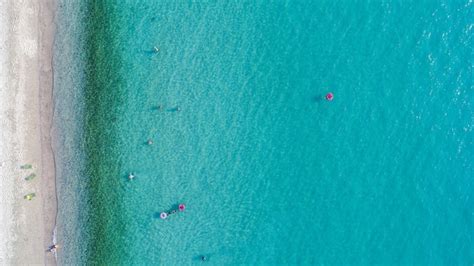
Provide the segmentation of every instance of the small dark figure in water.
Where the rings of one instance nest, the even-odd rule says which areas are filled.
[[[180,107],[176,107],[175,109],[177,112],[181,111],[181,108]]]
[[[207,261],[207,257],[205,256],[201,256],[201,261]]]
[[[50,246],[48,251],[51,252],[56,252],[59,247],[60,246],[56,244],[52,244],[54,245]]]
[[[153,144],[153,140],[149,139],[148,138],[147,143],[148,145],[152,145]]]
[[[160,111],[164,110],[163,109],[163,106],[162,105],[158,105],[157,109]]]

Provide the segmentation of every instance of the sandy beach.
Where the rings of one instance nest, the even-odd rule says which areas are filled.
[[[53,244],[53,234],[56,217],[56,204],[54,156],[51,144],[52,98],[52,48],[54,28],[54,19],[55,1],[15,1],[0,1],[0,225],[0,265],[55,265],[54,254],[47,252],[48,247]],[[32,196],[31,200],[25,199],[27,195]]]

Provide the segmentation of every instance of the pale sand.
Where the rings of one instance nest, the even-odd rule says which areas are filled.
[[[57,203],[56,199],[53,152],[51,147],[52,95],[52,46],[54,29],[53,16],[56,3],[52,0],[44,0],[40,1],[0,0],[0,226],[0,265],[36,265],[40,264],[55,265],[54,255],[45,251],[52,243],[52,235],[55,224]],[[35,192],[37,197],[30,201],[23,199],[24,195]],[[28,170],[19,169],[22,164],[32,164],[34,169]],[[36,173],[36,178],[30,181],[23,180],[31,173]]]

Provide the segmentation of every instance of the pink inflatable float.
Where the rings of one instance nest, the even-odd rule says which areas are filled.
[[[329,92],[330,93],[326,94],[326,100],[331,101],[332,101],[334,97],[333,93]]]

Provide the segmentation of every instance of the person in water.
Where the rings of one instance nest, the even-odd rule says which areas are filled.
[[[59,245],[54,244],[50,247],[49,252],[53,252],[57,251],[57,250],[59,247]]]
[[[201,257],[201,261],[207,261],[207,257],[203,255]]]

